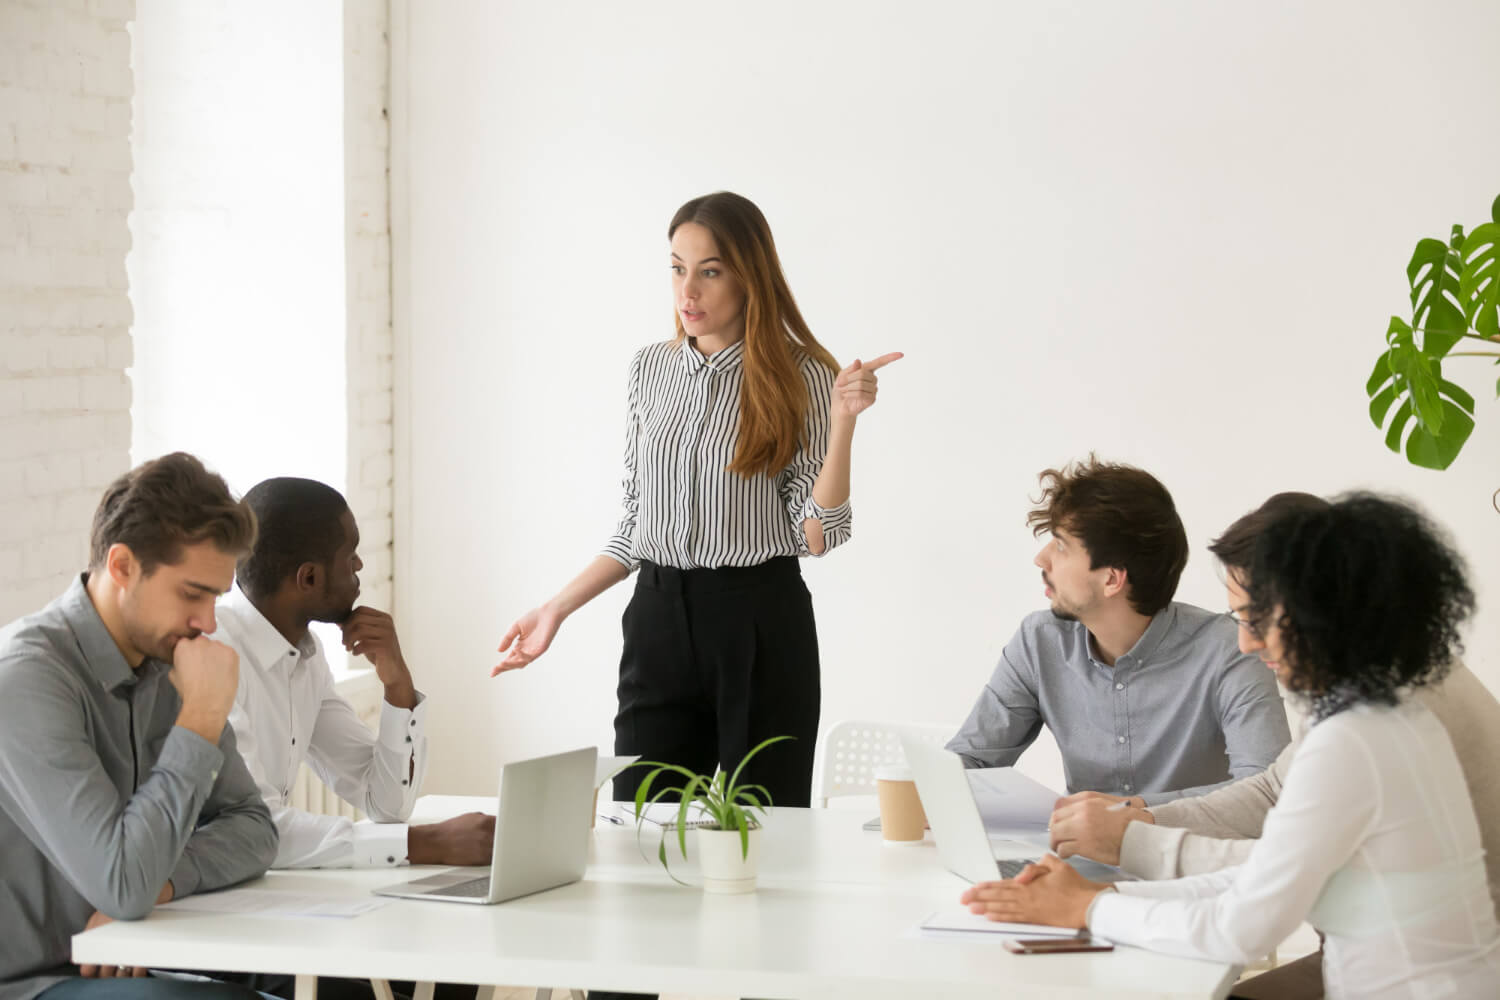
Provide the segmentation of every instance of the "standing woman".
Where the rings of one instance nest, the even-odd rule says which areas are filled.
[[[678,210],[668,230],[677,337],[637,351],[630,368],[623,518],[601,554],[553,598],[512,623],[499,646],[504,658],[491,674],[524,666],[546,651],[564,619],[638,567],[637,588],[624,615],[615,750],[711,773],[716,764],[731,770],[760,740],[785,734],[797,737],[757,754],[746,772],[782,805],[808,806],[820,701],[819,655],[811,598],[799,572],[798,557],[823,555],[850,537],[850,451],[857,415],[876,402],[877,370],[903,356],[897,352],[840,370],[832,355],[812,336],[787,286],[767,221],[752,201],[721,191],[691,200]],[[616,799],[630,800],[641,777],[631,768],[615,779]]]

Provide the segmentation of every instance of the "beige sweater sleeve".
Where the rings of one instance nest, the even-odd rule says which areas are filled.
[[[1129,873],[1148,879],[1165,879],[1214,871],[1243,862],[1261,831],[1266,814],[1278,799],[1296,743],[1288,745],[1267,770],[1203,795],[1166,802],[1150,809],[1156,824],[1132,822],[1127,828],[1121,846],[1121,867]]]

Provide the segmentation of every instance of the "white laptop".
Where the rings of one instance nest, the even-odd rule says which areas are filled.
[[[1014,877],[1038,857],[998,859],[961,759],[950,751],[903,737],[901,742],[916,783],[918,794],[934,835],[941,862],[946,869],[971,883]],[[1086,877],[1103,883],[1130,879],[1114,867],[1076,856],[1067,860]]]
[[[492,859],[488,872],[481,868],[457,868],[375,890],[378,895],[484,904],[494,904],[579,881],[587,867],[597,748],[585,748],[564,753],[508,763],[502,767]]]

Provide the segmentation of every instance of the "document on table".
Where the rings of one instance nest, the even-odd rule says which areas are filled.
[[[669,829],[675,829],[681,806],[676,802],[647,803],[643,810],[642,818],[645,825]],[[694,802],[689,805],[687,827],[698,828],[717,825],[700,803]],[[635,820],[635,803],[617,803],[620,813],[632,824]]]
[[[1055,802],[1061,797],[1058,793],[1027,777],[1012,767],[971,769],[966,772],[974,797],[987,832],[991,835],[1026,841],[1035,840],[1039,834],[1044,840]]]
[[[238,888],[191,896],[162,905],[158,909],[278,918],[287,917],[317,917],[352,918],[390,904],[393,899],[378,897],[332,897],[250,888]]]
[[[972,913],[965,906],[955,905],[932,912],[919,926],[922,931],[981,933],[1015,936],[1074,937],[1079,935],[1078,930],[1037,924],[997,922]]]

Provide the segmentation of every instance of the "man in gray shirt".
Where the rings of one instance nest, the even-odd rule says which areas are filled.
[[[44,992],[49,1000],[227,1000],[257,996],[243,987],[142,978],[146,970],[71,966],[70,936],[110,920],[143,918],[159,902],[233,884],[263,873],[276,854],[277,831],[225,723],[237,687],[238,661],[233,650],[204,636],[215,629],[215,599],[231,587],[236,557],[253,542],[254,515],[194,458],[179,452],[145,464],[111,484],[94,517],[89,570],[47,607],[0,630],[0,904],[5,933],[0,936],[0,1000],[27,1000]]]
[[[1168,491],[1148,473],[1126,465],[1103,463],[1091,456],[1086,462],[1041,474],[1042,498],[1027,518],[1036,534],[1051,533],[1036,559],[1052,608],[1026,617],[959,732],[947,745],[970,767],[1011,766],[1047,724],[1061,749],[1068,790],[1104,790],[1144,806],[1194,794],[1266,769],[1291,738],[1276,679],[1255,658],[1238,652],[1235,625],[1226,617],[1171,600],[1188,556],[1186,534]]]

